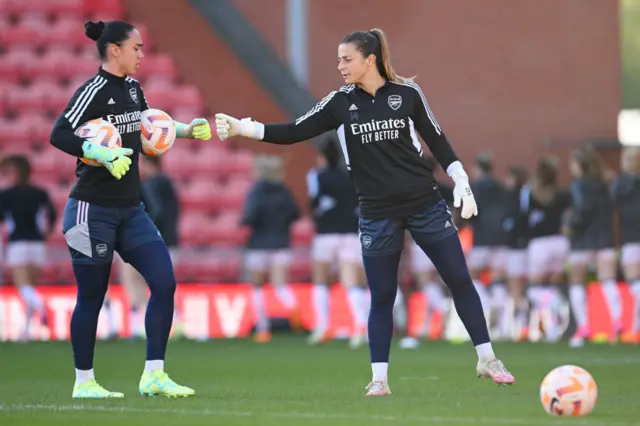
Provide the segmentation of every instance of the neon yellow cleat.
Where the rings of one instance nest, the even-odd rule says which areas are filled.
[[[195,394],[194,390],[190,388],[176,384],[163,370],[156,370],[152,372],[144,372],[139,383],[139,391],[142,396],[164,396],[171,398],[187,397]]]
[[[73,398],[124,398],[123,393],[117,392],[111,392],[107,390],[97,383],[94,378],[90,380],[86,381],[81,384],[74,387],[72,395]]]

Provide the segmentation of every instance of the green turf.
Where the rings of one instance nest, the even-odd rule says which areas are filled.
[[[96,371],[99,382],[109,389],[126,393],[124,400],[77,401],[70,398],[74,377],[70,344],[64,343],[0,344],[0,425],[72,425],[81,424],[101,426],[154,425],[332,425],[465,425],[477,423],[492,425],[598,425],[615,426],[640,424],[640,348],[627,346],[590,346],[573,351],[564,344],[497,344],[498,354],[517,378],[517,384],[509,388],[498,388],[490,382],[475,378],[475,353],[470,344],[429,343],[414,351],[401,351],[394,342],[390,371],[391,398],[364,398],[364,387],[370,378],[367,348],[351,352],[342,341],[320,347],[308,348],[300,337],[281,337],[266,345],[257,345],[247,340],[171,343],[166,369],[177,382],[195,388],[196,397],[180,400],[142,398],[137,393],[137,385],[143,365],[144,343],[100,342],[96,352]],[[538,387],[543,376],[554,367],[568,363],[580,365],[593,373],[599,387],[599,403],[592,415],[581,419],[561,419],[549,417],[542,409],[538,397]]]

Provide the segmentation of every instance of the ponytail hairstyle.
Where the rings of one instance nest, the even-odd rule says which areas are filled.
[[[539,160],[535,170],[532,188],[533,196],[541,202],[547,204],[551,202],[556,194],[557,189],[558,167],[558,161],[556,157],[552,156],[545,156]]]
[[[572,153],[572,157],[579,167],[583,176],[587,177],[600,182],[605,182],[605,171],[601,159],[592,147],[586,146],[577,150]]]
[[[99,57],[103,62],[107,62],[107,48],[109,44],[114,44],[119,45],[128,39],[129,39],[131,31],[135,30],[135,28],[132,24],[119,20],[106,22],[100,21],[85,21],[85,35],[96,42]]]
[[[408,78],[397,75],[391,64],[390,57],[390,50],[386,34],[381,29],[375,28],[369,31],[356,31],[346,35],[340,43],[345,44],[351,43],[355,45],[357,50],[366,58],[374,54],[376,58],[376,66],[379,73],[382,77],[389,81],[399,83],[404,83],[413,81],[415,77]]]

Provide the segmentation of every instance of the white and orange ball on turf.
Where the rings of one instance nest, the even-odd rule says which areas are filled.
[[[122,139],[120,133],[114,125],[107,121],[100,119],[95,119],[87,122],[78,127],[75,132],[76,135],[94,144],[98,144],[107,148],[112,149],[122,146]],[[103,166],[98,161],[81,158],[80,160],[85,164],[97,167]]]
[[[174,143],[176,138],[176,130],[174,122],[171,116],[165,112],[157,109],[149,109],[141,113],[141,133],[142,151],[144,155],[151,156],[159,156],[164,154],[170,150]]]
[[[543,407],[547,413],[554,416],[573,417],[586,416],[595,408],[597,401],[598,393],[596,383],[591,374],[584,369],[580,367],[572,365],[565,365],[556,368],[546,375],[542,382],[540,389],[540,397]]]

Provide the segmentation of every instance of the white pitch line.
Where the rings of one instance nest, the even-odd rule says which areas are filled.
[[[80,412],[84,411],[124,413],[152,413],[175,414],[202,416],[218,416],[241,417],[255,416],[262,417],[303,419],[368,420],[400,421],[422,423],[437,423],[441,424],[452,423],[514,424],[521,425],[540,425],[541,419],[496,418],[484,417],[464,417],[412,416],[406,417],[378,415],[355,415],[331,413],[295,412],[270,412],[232,411],[203,409],[199,410],[191,409],[169,409],[155,408],[147,409],[123,406],[69,405],[18,404],[20,405],[0,405],[0,412],[35,411],[72,412],[76,411]],[[569,419],[565,420],[557,419],[543,421],[547,425],[561,425],[568,424],[576,426],[638,426],[639,423],[633,423],[614,421],[601,422],[596,420],[582,419]]]

